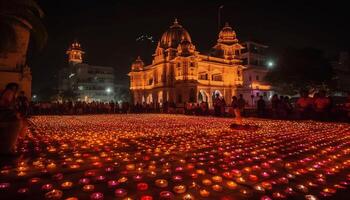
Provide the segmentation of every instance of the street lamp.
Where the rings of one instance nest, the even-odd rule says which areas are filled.
[[[268,69],[269,68],[271,68],[276,64],[271,60],[267,62]]]
[[[112,89],[110,88],[106,88],[106,91],[108,94],[112,92]]]

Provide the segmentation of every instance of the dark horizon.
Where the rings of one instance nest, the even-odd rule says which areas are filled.
[[[315,3],[311,2],[271,2],[251,1],[247,2],[239,1],[232,2],[218,1],[185,2],[178,1],[173,6],[168,2],[162,3],[158,2],[116,1],[79,0],[71,1],[65,0],[47,1],[40,0],[39,4],[46,15],[43,21],[47,28],[49,37],[47,45],[42,52],[37,53],[29,59],[29,64],[32,70],[33,78],[33,89],[34,93],[43,88],[56,86],[57,74],[58,70],[66,64],[65,52],[71,42],[76,39],[81,43],[83,48],[86,53],[84,58],[85,62],[94,65],[110,66],[115,67],[117,83],[128,84],[128,78],[126,74],[129,72],[131,63],[139,54],[146,63],[150,63],[157,43],[162,34],[173,22],[176,17],[183,26],[190,34],[193,42],[199,52],[207,52],[216,43],[218,31],[217,26],[217,13],[219,6],[223,5],[221,25],[227,22],[233,27],[240,41],[254,40],[270,46],[270,54],[274,59],[285,47],[294,47],[298,48],[311,47],[323,50],[329,57],[334,58],[340,51],[347,50],[350,42],[346,21],[347,15],[345,3],[332,4],[320,2]],[[135,40],[142,35],[153,36],[154,42],[147,40]]]

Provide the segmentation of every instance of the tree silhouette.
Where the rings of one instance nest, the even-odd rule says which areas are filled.
[[[273,85],[276,91],[281,93],[288,94],[292,95],[297,93],[302,89],[314,90],[317,89],[330,89],[334,87],[333,74],[332,66],[322,51],[316,49],[310,48],[299,49],[291,48],[287,48],[284,52],[280,58],[277,65],[274,69],[270,70],[265,78],[269,83]]]

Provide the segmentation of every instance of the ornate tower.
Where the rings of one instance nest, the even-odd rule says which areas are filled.
[[[241,53],[241,49],[245,48],[244,47],[238,43],[238,39],[236,38],[236,34],[234,30],[230,27],[228,23],[224,23],[226,24],[220,32],[218,37],[217,44],[213,47],[215,56],[230,60],[237,58],[238,58]]]
[[[79,42],[75,41],[76,42],[73,42],[66,52],[66,53],[68,56],[68,60],[69,64],[74,64],[72,65],[78,64],[83,62],[83,60],[82,56],[85,52],[83,51]]]
[[[144,66],[144,63],[140,57],[139,55],[136,60],[132,63],[131,70],[134,71],[142,71]]]

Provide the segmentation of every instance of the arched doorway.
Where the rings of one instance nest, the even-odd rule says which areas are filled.
[[[207,94],[204,90],[200,90],[198,94],[198,102],[208,102],[209,98],[208,100],[208,95]]]
[[[214,90],[214,92],[212,94],[212,102],[214,102],[216,98],[216,97],[223,98],[223,97],[222,93],[218,90]]]
[[[159,91],[158,94],[158,103],[161,105],[163,102],[163,91]]]
[[[146,99],[146,103],[149,104],[153,103],[153,99],[152,94],[149,94]]]

